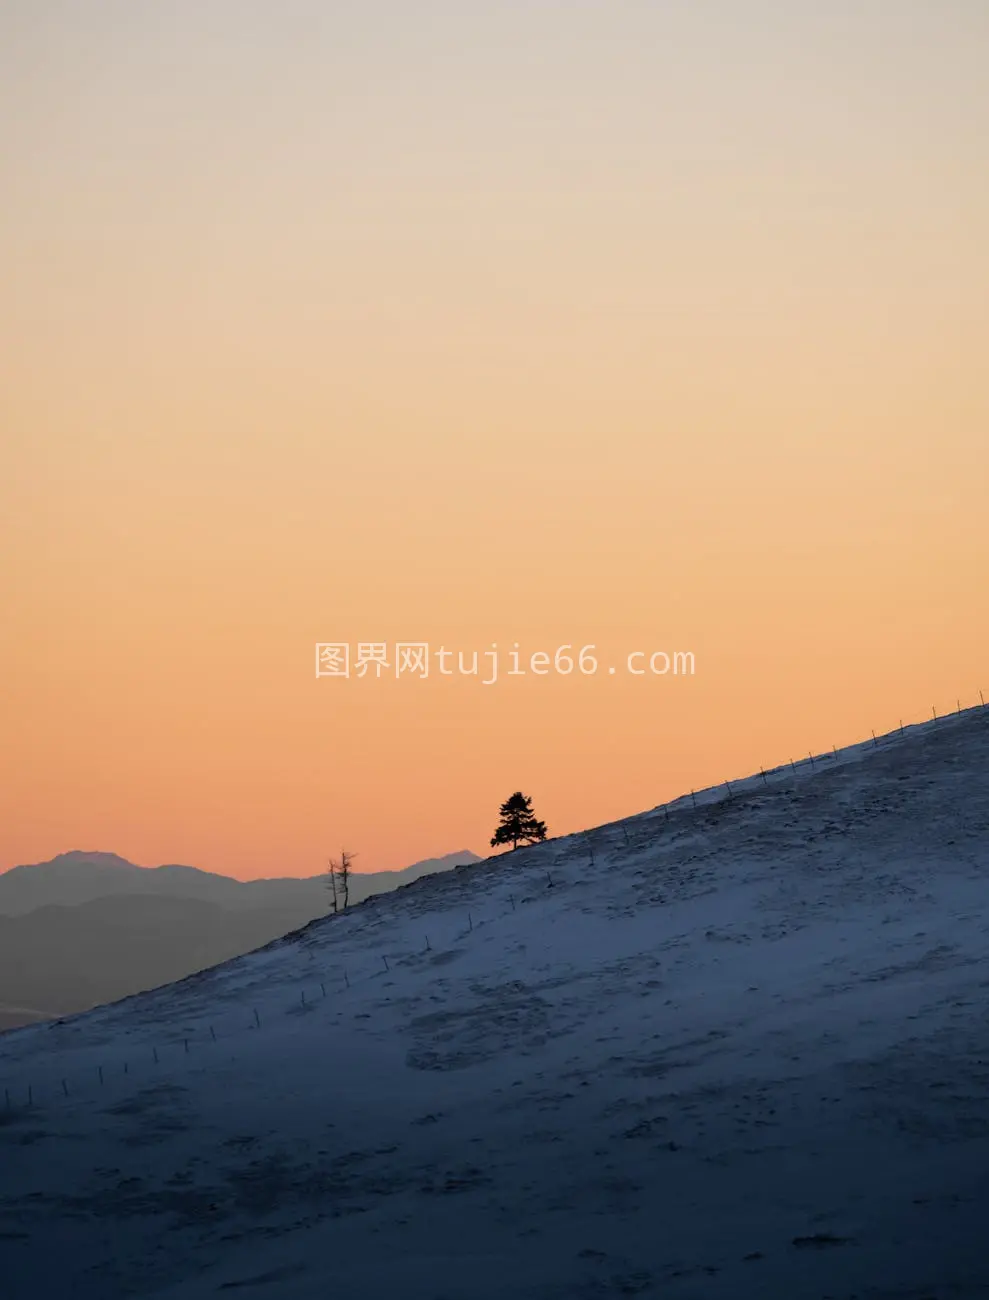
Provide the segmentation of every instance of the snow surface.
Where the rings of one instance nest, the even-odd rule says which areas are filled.
[[[0,1293],[8,1300],[47,1298],[197,1300],[229,1294],[284,1300],[572,1300],[638,1295],[676,1300],[964,1300],[989,1294],[989,712],[978,710],[748,779],[612,825],[414,883],[184,982],[49,1026],[25,1027],[0,1040],[0,1219]]]

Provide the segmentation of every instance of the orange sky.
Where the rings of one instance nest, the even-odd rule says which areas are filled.
[[[237,875],[312,874],[342,845],[369,871],[488,842],[501,800],[521,787],[556,834],[635,812],[686,791],[988,694],[989,202],[989,12],[978,3],[644,3],[308,3],[7,0],[0,20],[0,869],[76,847],[111,850],[144,864],[178,860]],[[315,680],[314,642],[378,640],[473,650],[593,645],[616,675],[406,680]],[[694,679],[629,677],[628,651],[693,650]]]

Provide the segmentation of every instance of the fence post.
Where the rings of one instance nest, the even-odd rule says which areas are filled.
[[[389,970],[388,962],[386,955],[383,954],[383,961],[386,973]]]
[[[254,1008],[254,1014],[255,1024],[258,1029],[260,1026],[260,1020],[257,1008]]]
[[[812,770],[814,770],[814,760],[812,752],[808,750],[808,754]]]

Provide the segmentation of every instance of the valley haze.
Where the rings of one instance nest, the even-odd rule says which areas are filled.
[[[78,1011],[174,981],[261,946],[329,912],[331,903],[325,875],[303,878],[280,877],[246,882],[176,863],[153,868],[139,867],[114,854],[73,851],[43,863],[20,866],[0,874],[0,1030]],[[467,849],[391,871],[353,874],[350,887],[351,904],[434,872],[481,860]]]

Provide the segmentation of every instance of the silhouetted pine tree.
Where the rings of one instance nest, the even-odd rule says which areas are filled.
[[[532,843],[545,840],[547,832],[546,824],[533,815],[531,799],[521,792],[516,792],[500,806],[500,822],[490,842],[492,847],[508,844],[514,849],[522,842]]]

